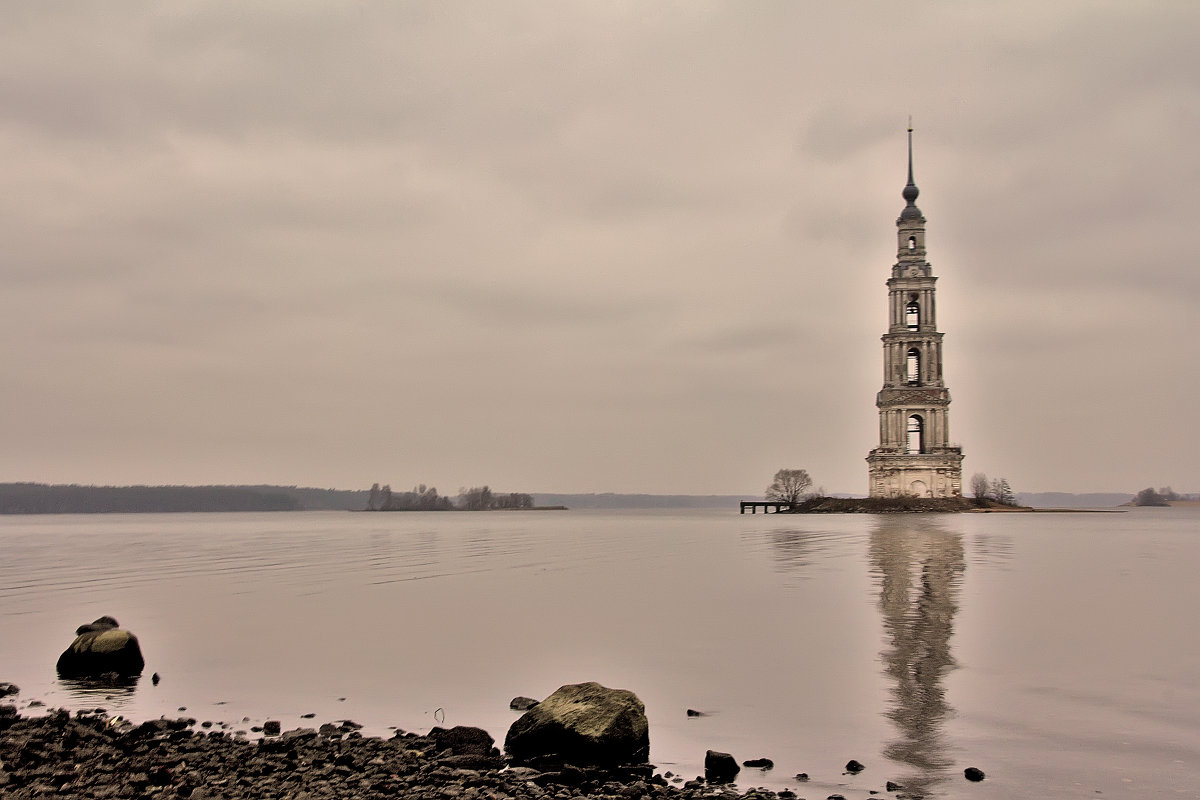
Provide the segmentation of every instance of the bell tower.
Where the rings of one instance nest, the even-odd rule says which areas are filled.
[[[882,338],[884,354],[884,382],[875,402],[879,410],[879,446],[868,455],[870,497],[918,496],[923,497],[953,497],[962,495],[962,448],[950,443],[948,420],[950,397],[943,378],[942,333],[937,330],[935,289],[936,279],[926,258],[925,219],[915,202],[920,193],[913,179],[912,127],[908,127],[908,181],[901,194],[907,203],[897,220],[898,255],[887,283],[889,294],[889,326]]]

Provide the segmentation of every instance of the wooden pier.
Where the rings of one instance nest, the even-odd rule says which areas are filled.
[[[792,503],[785,501],[741,501],[740,506],[740,513],[744,514],[749,507],[751,514],[756,514],[758,509],[762,508],[764,513],[777,513],[791,511]]]

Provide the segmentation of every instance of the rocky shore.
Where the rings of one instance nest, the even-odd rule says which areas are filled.
[[[909,496],[862,498],[822,497],[811,498],[793,506],[787,513],[810,514],[835,513],[839,514],[852,513],[923,513],[934,512],[949,513],[979,510],[979,506],[966,498],[961,497],[939,498],[922,498]]]
[[[400,732],[388,739],[361,736],[355,723],[344,721],[282,732],[278,723],[266,723],[262,739],[250,740],[213,727],[203,728],[193,719],[159,719],[132,724],[99,709],[71,712],[59,709],[37,717],[21,715],[13,705],[0,705],[0,796],[7,798],[189,798],[195,800],[366,798],[406,798],[436,800],[537,800],[661,798],[672,800],[695,798],[796,798],[791,791],[750,790],[740,794],[727,785],[706,783],[701,778],[673,784],[667,775],[656,775],[650,765],[604,770],[567,766],[542,768],[508,767],[488,734],[477,728],[434,729],[426,736]]]

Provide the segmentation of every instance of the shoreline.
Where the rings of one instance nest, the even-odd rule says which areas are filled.
[[[1027,512],[1033,510],[1029,507],[1004,505],[989,500],[985,506],[961,496],[938,498],[926,498],[903,495],[892,497],[870,497],[848,498],[819,496],[800,501],[789,508],[778,512],[784,514],[854,514],[961,513],[995,511],[1014,512]]]
[[[566,766],[548,771],[508,766],[490,736],[476,728],[435,728],[423,736],[398,730],[390,739],[362,735],[358,724],[348,719],[284,731],[276,720],[266,722],[260,739],[234,735],[220,727],[198,728],[195,718],[157,719],[134,724],[101,708],[80,710],[45,708],[45,715],[27,716],[11,704],[0,704],[0,795],[17,800],[47,796],[94,799],[135,797],[184,798],[191,800],[247,800],[251,798],[391,798],[547,800],[569,796],[613,800],[641,797],[674,800],[720,797],[795,800],[795,792],[753,788],[739,792],[730,784],[684,779],[646,764],[605,770]]]

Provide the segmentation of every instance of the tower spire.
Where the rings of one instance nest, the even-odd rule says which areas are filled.
[[[913,170],[913,155],[912,138],[913,130],[911,116],[910,114],[907,131],[908,135],[908,176],[907,183],[903,190],[902,195],[906,202],[906,208],[916,208],[915,201],[919,195],[919,190],[914,181]]]

